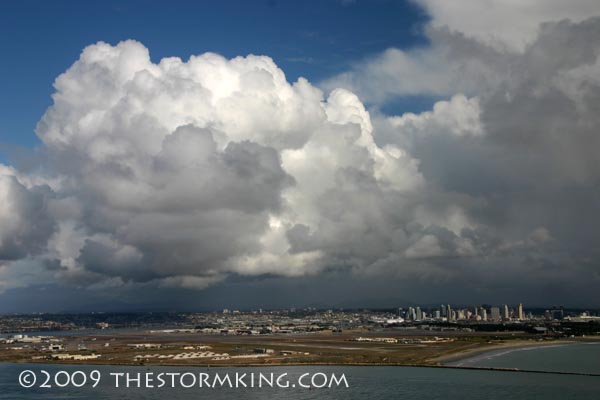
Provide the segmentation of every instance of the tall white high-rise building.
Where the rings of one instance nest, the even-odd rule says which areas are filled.
[[[510,315],[508,305],[505,304],[503,308],[503,319],[508,320],[510,319]]]
[[[518,320],[522,321],[523,319],[524,321],[523,305],[521,302],[518,306]]]
[[[483,307],[479,309],[479,314],[482,321],[486,321],[487,319],[487,310]]]

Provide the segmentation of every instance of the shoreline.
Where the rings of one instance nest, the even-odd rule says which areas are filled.
[[[64,363],[48,363],[22,362],[0,361],[0,365],[5,364],[22,364],[45,365],[57,366],[60,365],[72,367],[81,366],[92,367],[96,366],[133,367],[145,368],[148,370],[152,367],[167,368],[171,367],[180,368],[199,368],[212,369],[238,368],[243,369],[247,368],[286,367],[390,367],[441,369],[481,371],[544,374],[567,375],[583,376],[600,377],[600,374],[583,372],[554,371],[536,370],[530,370],[515,368],[486,367],[434,364],[419,364],[383,363],[379,364],[369,363],[313,363],[309,364],[297,363],[258,364],[228,365],[223,364],[210,366],[201,365],[161,364],[137,365],[133,364],[98,364]]]
[[[448,366],[452,366],[451,363],[462,361],[488,353],[492,353],[500,350],[509,349],[537,348],[547,346],[566,345],[589,342],[590,343],[595,343],[595,340],[586,341],[576,340],[557,340],[540,342],[538,341],[520,341],[514,342],[509,342],[487,345],[483,347],[468,349],[449,354],[444,355],[430,359],[429,361],[439,363],[439,365]]]

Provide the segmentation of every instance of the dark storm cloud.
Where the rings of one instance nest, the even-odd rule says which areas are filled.
[[[0,261],[15,260],[38,254],[45,250],[46,243],[56,227],[53,219],[48,216],[48,198],[52,195],[50,189],[44,186],[36,186],[28,188],[21,184],[14,175],[0,175],[0,197],[2,204],[2,211],[0,215],[0,223],[2,227],[0,231]]]

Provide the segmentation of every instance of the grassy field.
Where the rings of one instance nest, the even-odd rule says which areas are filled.
[[[456,333],[436,334],[451,340],[445,342],[421,344],[384,343],[374,342],[356,342],[356,337],[382,337],[402,339],[431,339],[432,333],[425,333],[421,336],[416,332],[371,332],[325,333],[301,335],[229,336],[207,336],[195,334],[174,334],[139,332],[87,336],[70,336],[62,339],[67,350],[54,353],[84,354],[100,354],[99,358],[85,361],[63,360],[51,360],[44,358],[53,354],[52,352],[34,350],[34,345],[18,350],[9,349],[23,344],[0,345],[0,362],[37,362],[130,365],[179,365],[220,366],[330,364],[347,365],[439,365],[441,361],[462,354],[469,354],[502,346],[529,345],[539,342],[525,334],[505,334],[501,333],[469,334]],[[226,353],[228,357],[224,360],[214,356],[201,358],[177,359],[176,354],[210,351],[219,355]],[[136,349],[130,345],[144,343],[160,345],[160,349]],[[258,349],[269,349],[269,354],[260,354]],[[197,346],[209,346],[209,349],[197,350]]]

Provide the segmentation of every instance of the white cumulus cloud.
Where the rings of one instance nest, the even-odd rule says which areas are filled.
[[[53,103],[37,125],[37,133],[43,143],[44,167],[26,178],[43,184],[24,186],[7,166],[1,182],[1,195],[7,198],[0,211],[0,218],[4,218],[1,247],[5,260],[33,257],[54,267],[48,269],[58,281],[80,285],[106,285],[156,282],[160,287],[202,288],[221,281],[230,274],[298,276],[317,273],[328,268],[367,268],[392,254],[401,255],[421,237],[433,237],[427,228],[443,229],[450,247],[464,225],[442,209],[422,226],[418,216],[428,185],[419,171],[419,162],[403,147],[390,143],[383,146],[376,144],[370,114],[356,95],[342,88],[327,95],[303,78],[292,84],[269,57],[252,55],[228,60],[212,52],[187,59],[167,58],[153,64],[148,51],[139,41],[125,41],[114,46],[103,42],[85,48],[78,61],[56,79]],[[465,114],[466,133],[478,128]],[[445,207],[461,209],[450,198]],[[475,100],[457,99],[474,108]],[[438,112],[448,114],[443,105]]]

